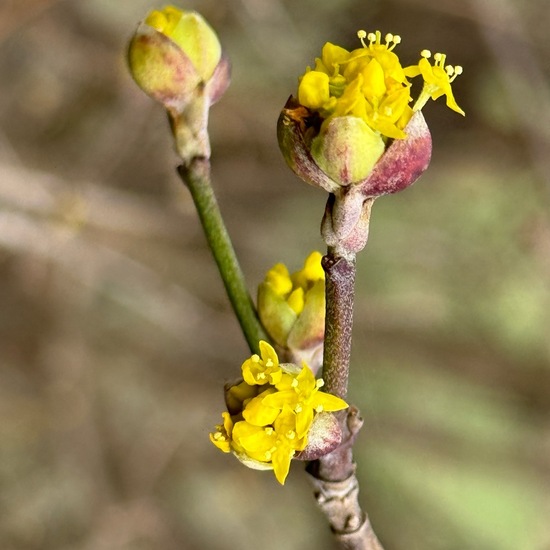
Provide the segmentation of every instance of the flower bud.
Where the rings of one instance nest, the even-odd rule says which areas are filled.
[[[229,66],[227,61],[222,55],[222,49],[216,34],[200,14],[192,11],[184,12],[172,6],[166,6],[162,11],[153,10],[139,26],[130,43],[128,57],[131,74],[143,91],[172,111],[181,112],[195,95],[204,93],[211,105],[219,99],[229,84]]]
[[[185,12],[170,5],[159,11],[152,11],[138,28],[129,45],[128,58],[130,70],[134,79],[144,92],[163,105],[168,111],[177,151],[186,165],[194,158],[210,158],[210,146],[207,128],[209,108],[223,95],[230,82],[230,65],[223,53],[217,36],[213,30],[199,14],[193,11]]]
[[[312,252],[305,261],[303,268],[291,275],[284,264],[277,264],[269,270],[258,289],[258,313],[261,321],[269,335],[285,354],[287,360],[299,362],[305,360],[315,373],[322,363],[322,352],[325,321],[325,275],[321,263],[322,255],[318,252]]]
[[[311,156],[319,168],[340,186],[344,187],[363,180],[368,176],[385,149],[385,143],[381,136],[370,128],[362,118],[352,116],[340,116],[330,119],[326,125],[322,125],[319,135],[314,138],[311,145]]]

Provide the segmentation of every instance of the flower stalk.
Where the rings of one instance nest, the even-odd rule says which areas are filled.
[[[251,352],[255,353],[259,351],[259,341],[268,339],[262,326],[258,319],[254,305],[246,286],[243,274],[224,222],[211,184],[209,159],[195,157],[189,165],[181,165],[178,169],[179,175],[189,189],[195,205],[208,243],[217,265],[229,298]]]

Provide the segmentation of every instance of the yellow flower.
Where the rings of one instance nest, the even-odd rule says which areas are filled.
[[[256,385],[251,385],[243,380],[241,383],[228,385],[225,395],[226,404],[229,412],[232,414],[236,414],[243,410],[245,403],[258,395],[260,386]]]
[[[256,426],[266,426],[272,424],[278,416],[281,408],[273,407],[266,403],[265,399],[277,391],[271,384],[269,388],[250,400],[244,407],[242,413],[243,418],[249,423]]]
[[[251,382],[244,381],[225,389],[229,412],[222,413],[223,421],[210,436],[212,443],[224,452],[231,452],[246,466],[257,469],[272,469],[279,483],[283,484],[287,476],[292,458],[298,453],[302,453],[308,460],[322,456],[331,451],[340,443],[341,431],[337,420],[329,413],[348,407],[343,400],[320,391],[322,380],[316,381],[314,375],[305,363],[300,367],[293,364],[280,364],[275,350],[263,340],[260,344],[261,357],[253,356],[243,363],[242,371]],[[318,272],[314,262],[306,263],[304,269],[297,273],[295,278],[307,280]],[[313,438],[310,446],[310,432]]]
[[[304,449],[307,444],[307,439],[298,437],[296,430],[296,414],[286,405],[274,422],[272,426],[263,427],[255,426],[244,421],[238,422],[233,429],[233,434],[235,442],[246,455],[254,460],[271,464],[278,483],[284,484],[289,471],[291,461],[296,452]]]
[[[244,362],[242,366],[242,372],[244,381],[251,385],[256,385],[275,384],[282,378],[282,371],[280,367],[277,354],[271,345],[262,340],[259,345],[261,357],[255,354]]]
[[[297,376],[283,374],[281,381],[275,386],[279,391],[268,396],[263,400],[263,406],[282,409],[286,405],[290,406],[296,414],[297,433],[301,437],[306,434],[312,424],[314,415],[323,412],[333,412],[347,408],[347,403],[341,398],[319,391],[324,384],[322,379],[316,380],[311,370],[304,364],[302,369]]]
[[[231,450],[230,440],[231,440],[233,426],[233,422],[229,413],[227,412],[222,412],[223,423],[215,426],[215,432],[210,434],[210,439],[214,445],[224,452],[228,454]]]
[[[457,76],[461,74],[463,70],[461,66],[453,66],[449,65],[445,66],[446,55],[441,53],[435,53],[434,58],[435,64],[432,66],[429,61],[432,53],[428,50],[421,51],[421,58],[417,66],[408,67],[405,71],[408,76],[413,77],[421,74],[424,80],[424,86],[418,99],[413,109],[416,111],[421,109],[430,98],[435,100],[444,95],[446,96],[446,103],[448,107],[460,114],[465,115],[464,111],[459,107],[454,98],[451,85]]]
[[[324,292],[324,284],[325,274],[321,264],[322,255],[318,252],[312,252],[307,258],[302,269],[290,275],[287,267],[281,263],[276,264],[267,273],[263,282],[258,287],[258,312],[260,319],[266,330],[275,343],[282,347],[298,353],[305,350],[313,350],[322,344],[324,333],[325,303]]]

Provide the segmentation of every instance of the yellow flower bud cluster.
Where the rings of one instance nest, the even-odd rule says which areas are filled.
[[[347,403],[338,397],[319,391],[323,384],[321,379],[316,380],[312,372],[305,363],[300,367],[293,364],[280,364],[277,354],[270,344],[260,341],[260,355],[253,355],[242,364],[243,381],[226,388],[227,412],[222,413],[223,421],[210,436],[212,443],[225,453],[231,452],[249,468],[272,470],[280,484],[284,484],[289,471],[291,461],[295,454],[305,450],[317,419],[324,413],[347,408]],[[325,434],[328,440],[334,440],[333,434]]]
[[[269,335],[277,345],[295,352],[302,350],[312,350],[322,344],[324,335],[325,303],[325,274],[321,264],[322,254],[316,251],[310,254],[305,261],[303,268],[291,274],[286,266],[281,263],[274,265],[267,273],[263,282],[258,287],[258,313],[261,321]]]

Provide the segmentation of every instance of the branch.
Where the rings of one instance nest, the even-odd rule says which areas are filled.
[[[178,166],[179,175],[190,191],[196,207],[208,243],[212,252],[221,276],[228,296],[250,349],[254,353],[259,353],[259,340],[269,340],[257,316],[255,308],[246,286],[244,278],[212,188],[210,178],[210,162],[204,158],[196,157],[187,165]]]
[[[348,410],[338,413],[342,431],[342,442],[338,448],[316,461],[309,463],[307,469],[314,487],[314,494],[318,504],[326,517],[337,541],[343,550],[383,550],[371,526],[368,516],[361,508],[358,497],[359,487],[352,451],[354,443],[363,422],[356,407],[351,406]],[[330,247],[322,261],[326,274],[326,311],[323,374],[324,390],[345,400],[347,394],[351,352],[355,275],[356,271],[355,253],[346,250],[342,255],[338,246]],[[361,229],[366,241],[372,201],[364,205],[364,225]]]

